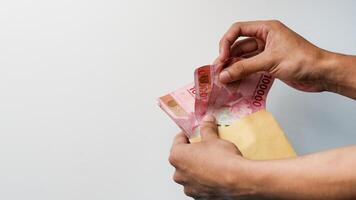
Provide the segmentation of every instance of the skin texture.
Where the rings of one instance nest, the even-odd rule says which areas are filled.
[[[183,133],[179,133],[174,140],[169,160],[172,165],[176,168],[173,178],[175,182],[184,186],[184,191],[186,195],[197,199],[212,200],[221,199],[294,199],[299,200],[352,199],[356,199],[356,174],[353,167],[356,166],[356,146],[346,147],[290,159],[267,161],[254,161],[248,160],[242,157],[240,152],[232,143],[218,138],[217,131],[217,126],[212,117],[207,116],[206,121],[202,123],[202,141],[199,143],[190,144]]]
[[[356,91],[355,82],[352,74],[356,74],[356,66],[355,68],[356,57],[333,53],[319,48],[312,44],[280,22],[278,21],[254,21],[250,22],[240,22],[233,24],[220,41],[220,56],[216,59],[215,64],[219,64],[231,57],[249,57],[231,65],[222,71],[219,78],[221,82],[226,83],[241,79],[250,74],[260,71],[266,71],[276,78],[297,89],[308,92],[315,92],[328,91],[335,92],[356,99]],[[247,39],[235,41],[241,36],[247,36]]]
[[[291,159],[268,161],[253,161],[243,158],[240,152],[232,143],[218,138],[217,129],[214,118],[207,115],[201,125],[202,142],[190,144],[184,133],[179,133],[174,140],[169,160],[176,170],[173,177],[174,181],[183,186],[186,195],[194,198],[207,200],[216,199],[306,199],[310,200],[325,199],[356,199],[356,173],[354,169],[356,165],[356,146],[346,147],[313,154]],[[238,80],[258,71],[266,71],[294,88],[308,92],[331,91],[351,98],[356,99],[356,63],[356,57],[329,52],[313,45],[278,21],[236,22],[227,32],[220,41],[220,56],[215,60],[215,64],[219,64],[232,57],[243,57],[247,59],[233,63],[220,73],[220,82],[227,83]],[[242,40],[236,40],[241,36],[249,37]]]
[[[218,138],[217,131],[217,126],[213,117],[209,116],[206,116],[201,126],[201,135],[202,141],[199,143],[190,144],[184,133],[180,133],[175,137],[171,151],[169,161],[176,169],[172,179],[179,184],[183,185],[185,194],[194,198],[195,199],[225,199],[229,197],[225,194],[231,193],[231,186],[236,184],[231,175],[235,167],[236,159],[240,159],[241,162],[246,161],[241,155],[240,151],[236,147],[235,145],[227,141]],[[253,191],[248,188],[250,187],[242,182],[237,195],[240,196],[248,195]],[[220,173],[224,171],[231,171],[227,173]]]

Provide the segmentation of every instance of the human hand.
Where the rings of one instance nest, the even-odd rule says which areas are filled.
[[[232,64],[223,70],[220,74],[219,78],[222,83],[227,83],[241,79],[253,73],[260,71],[268,71],[273,77],[278,78],[294,88],[304,91],[311,92],[318,92],[327,90],[327,81],[325,80],[327,71],[326,67],[322,64],[328,52],[319,48],[312,44],[280,22],[274,20],[272,21],[262,21],[240,22],[235,23],[225,34],[220,42],[220,56],[216,59],[215,64],[221,64],[228,59],[232,57],[245,57],[247,58]],[[236,41],[240,36],[247,36],[247,39]]]
[[[184,186],[184,191],[186,195],[197,199],[228,199],[234,197],[248,195],[253,193],[253,191],[244,177],[247,175],[244,163],[249,161],[242,157],[240,152],[235,145],[218,137],[217,130],[217,126],[213,117],[205,117],[201,126],[201,142],[192,144],[189,144],[187,137],[182,133],[178,134],[174,140],[169,160],[172,165],[176,168],[173,178],[175,182]]]
[[[355,189],[356,183],[356,177],[352,167],[356,162],[356,146],[351,146],[303,156],[297,158],[268,161],[253,161],[242,158],[240,151],[231,143],[218,138],[217,131],[217,127],[214,121],[205,118],[205,122],[202,123],[201,130],[202,141],[199,143],[190,144],[183,133],[178,134],[174,140],[169,160],[172,165],[176,168],[173,179],[178,183],[184,186],[184,190],[185,194],[198,200],[267,199],[355,199],[356,195]]]

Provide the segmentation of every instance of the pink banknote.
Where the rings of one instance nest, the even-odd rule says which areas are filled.
[[[195,96],[196,92],[195,87],[193,83],[185,86],[179,89],[161,97],[158,100],[158,104],[187,135],[190,138],[194,136],[199,134],[199,130],[197,129],[198,125],[198,121],[196,120],[195,113]]]
[[[210,114],[214,115],[219,126],[228,126],[233,122],[244,116],[248,115],[257,111],[265,108],[267,94],[273,82],[273,78],[266,72],[261,72],[253,74],[239,81],[225,85],[219,82],[218,77],[219,73],[227,64],[219,66],[213,65],[208,65],[197,68],[194,73],[194,83],[188,85],[161,97],[158,99],[160,107],[169,115],[182,130],[184,130],[189,138],[199,135],[199,125],[202,119],[205,114]],[[238,59],[229,60],[229,63],[238,61]]]

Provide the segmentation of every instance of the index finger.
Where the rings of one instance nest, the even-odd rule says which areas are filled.
[[[237,39],[241,36],[254,37],[263,40],[265,43],[267,36],[269,30],[268,21],[249,21],[247,22],[240,22],[234,23],[224,35],[220,41],[219,46],[219,53],[220,51],[219,60],[222,61],[222,62],[230,57],[230,51],[231,47]]]

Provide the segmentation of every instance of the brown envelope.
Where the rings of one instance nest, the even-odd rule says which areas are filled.
[[[219,136],[223,139],[227,140],[235,144],[241,152],[244,157],[248,159],[255,160],[261,160],[282,159],[287,158],[296,157],[297,155],[284,133],[275,119],[272,114],[265,110],[261,110],[259,111],[244,117],[235,122],[228,127],[219,127]],[[192,143],[200,141],[200,136],[195,138],[191,138],[190,141]]]

